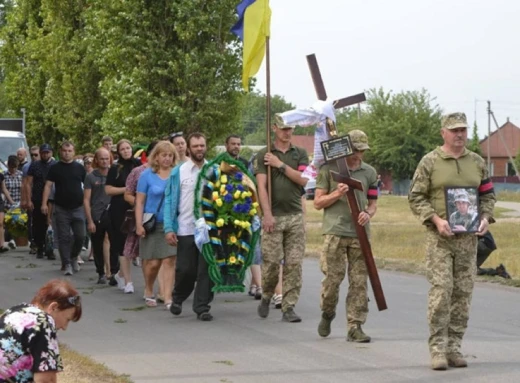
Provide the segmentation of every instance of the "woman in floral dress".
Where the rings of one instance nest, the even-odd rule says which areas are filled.
[[[63,370],[63,365],[59,350],[57,335],[57,329],[66,330],[70,321],[76,322],[81,318],[82,312],[81,301],[77,291],[68,281],[55,279],[50,281],[39,290],[30,304],[23,303],[7,310],[0,318],[0,383],[57,382],[57,373]]]

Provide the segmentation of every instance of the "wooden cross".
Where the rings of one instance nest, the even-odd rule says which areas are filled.
[[[358,224],[357,219],[360,213],[359,205],[355,193],[355,189],[363,191],[363,187],[360,181],[351,177],[346,160],[346,158],[336,160],[339,172],[330,171],[331,175],[334,181],[348,185],[347,199],[355,226],[357,235],[367,268],[369,277],[376,302],[379,311],[387,309],[386,301],[372,253],[370,242],[369,242],[365,227]],[[326,102],[327,96],[317,61],[316,56],[314,54],[306,56],[318,99]],[[356,95],[351,96],[340,99],[333,102],[335,109],[338,109],[365,101],[366,99],[364,92]],[[338,135],[334,122],[328,118],[326,124],[330,134],[334,137]]]

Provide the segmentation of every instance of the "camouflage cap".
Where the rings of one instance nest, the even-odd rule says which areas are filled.
[[[465,202],[470,203],[469,197],[468,193],[464,190],[460,191],[457,191],[455,195],[455,202]]]
[[[441,127],[444,129],[451,129],[464,128],[462,127],[468,128],[467,119],[465,113],[457,112],[456,113],[452,113],[442,116],[441,121]]]
[[[370,148],[368,144],[368,138],[366,134],[362,131],[360,130],[353,130],[348,133],[348,134],[355,149],[359,151],[369,150]]]

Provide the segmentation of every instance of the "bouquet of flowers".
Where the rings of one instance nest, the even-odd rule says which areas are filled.
[[[28,237],[28,217],[27,213],[18,206],[13,206],[6,212],[4,220],[6,229],[8,230],[11,235],[15,238]]]
[[[252,177],[242,163],[231,158],[227,153],[223,153],[205,166],[199,175],[197,198],[195,202],[195,215],[197,219],[202,216],[205,220],[209,230],[210,242],[204,245],[202,252],[205,259],[208,264],[210,277],[215,284],[213,291],[218,292],[244,292],[243,282],[246,269],[251,264],[255,245],[259,236],[260,221],[258,217],[260,210],[255,184]]]

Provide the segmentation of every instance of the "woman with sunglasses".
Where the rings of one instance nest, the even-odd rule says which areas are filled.
[[[0,317],[0,381],[17,383],[36,382],[57,382],[57,373],[63,370],[63,365],[59,350],[57,335],[57,330],[66,330],[70,321],[77,322],[81,318],[82,312],[81,300],[77,290],[67,281],[55,279],[50,281],[40,288],[30,304],[23,303],[8,310]]]

